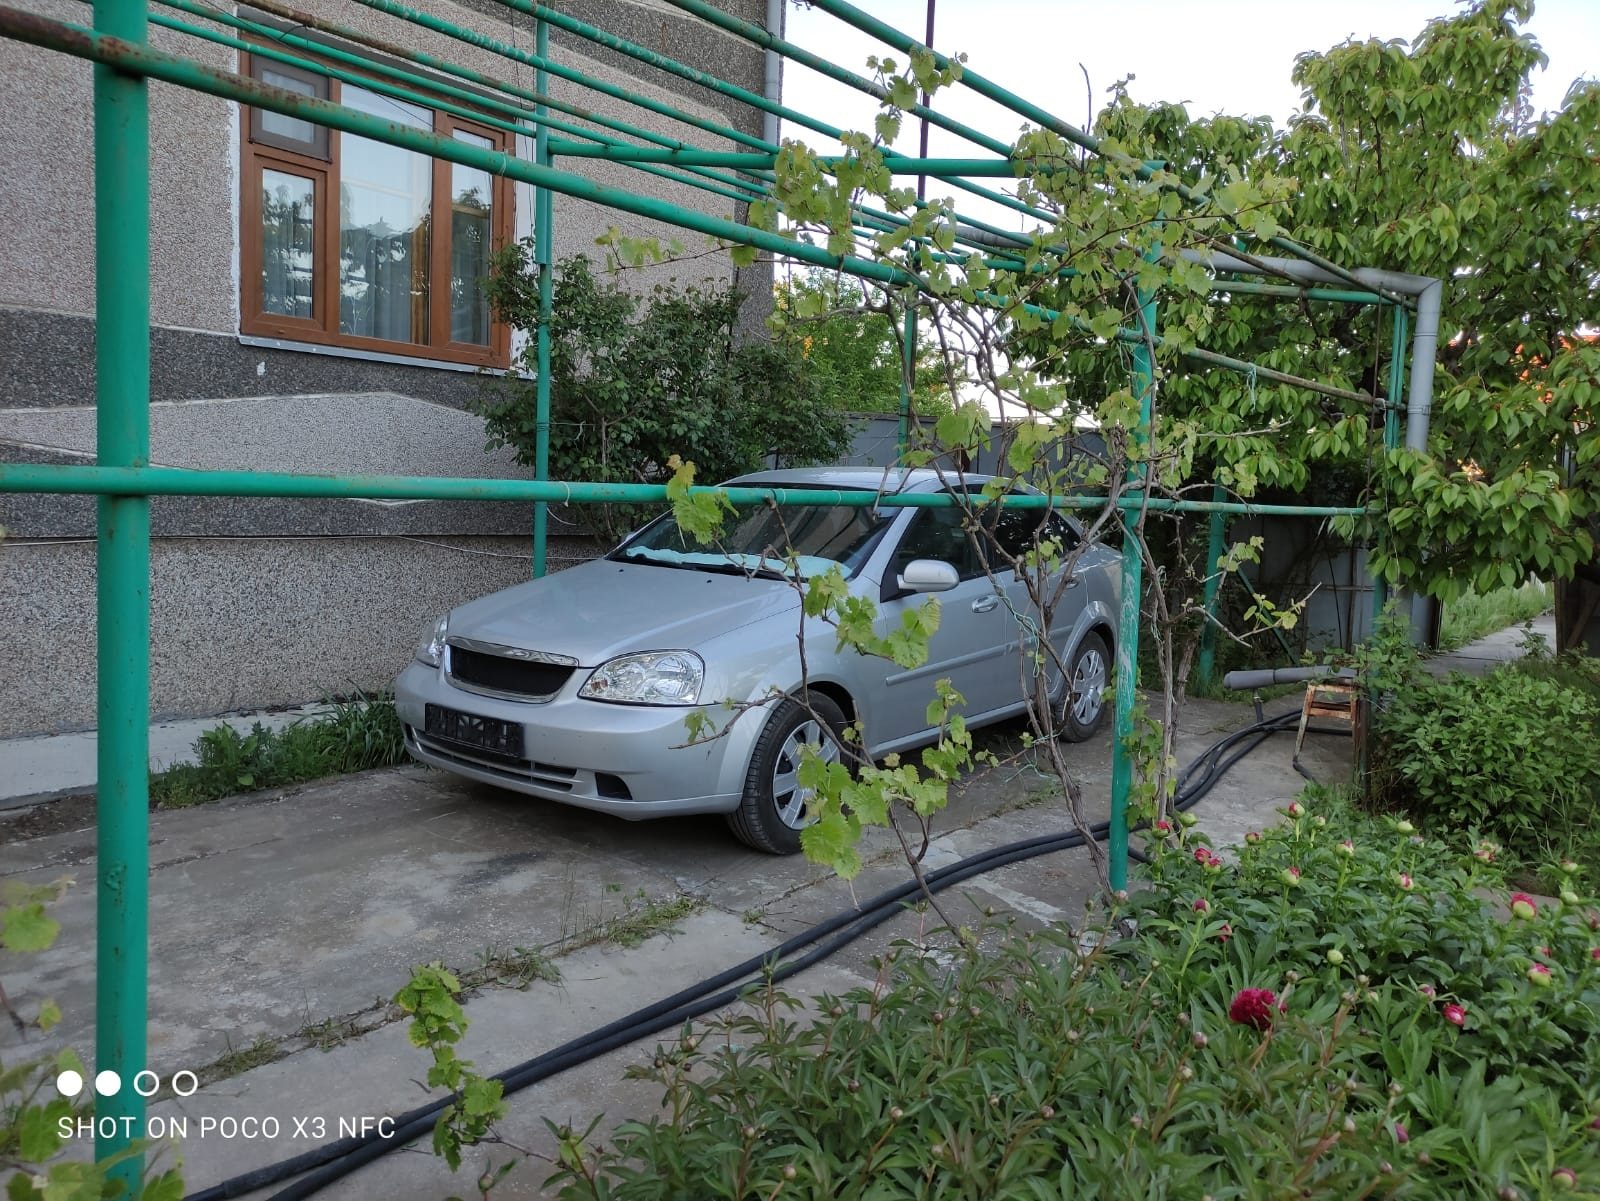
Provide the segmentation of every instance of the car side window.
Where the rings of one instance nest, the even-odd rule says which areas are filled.
[[[997,568],[1019,558],[1034,545],[1036,537],[1040,541],[1052,538],[1060,540],[1062,554],[1066,554],[1076,547],[1080,539],[1071,522],[1059,512],[1046,515],[1036,509],[997,508],[988,510],[985,516],[985,525],[991,530],[995,543],[1005,554],[993,556]]]
[[[981,573],[963,524],[965,514],[959,506],[920,509],[914,517],[895,554],[893,568],[896,574],[902,572],[907,564],[916,559],[930,559],[948,562],[954,566],[963,581]]]

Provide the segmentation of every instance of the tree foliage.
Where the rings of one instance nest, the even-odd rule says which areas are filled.
[[[1600,84],[1577,83],[1557,111],[1534,115],[1527,103],[1529,79],[1545,58],[1521,25],[1532,13],[1527,0],[1486,0],[1451,18],[1432,21],[1413,42],[1354,42],[1298,57],[1293,76],[1305,90],[1305,109],[1281,131],[1263,119],[1190,119],[1181,106],[1134,106],[1120,90],[1096,130],[1137,153],[1163,156],[1181,175],[1265,183],[1291,176],[1297,185],[1269,210],[1276,226],[1340,263],[1435,277],[1444,281],[1433,418],[1426,451],[1384,450],[1379,416],[1362,407],[1224,372],[1174,369],[1166,382],[1166,413],[1212,432],[1195,462],[1242,495],[1370,504],[1376,519],[1343,527],[1376,545],[1372,563],[1390,579],[1451,599],[1469,585],[1484,589],[1518,582],[1528,573],[1569,578],[1594,558],[1593,516],[1600,498],[1600,447],[1594,424],[1600,401],[1600,345],[1580,332],[1600,311]],[[1238,294],[1225,299],[1165,292],[1160,328],[1189,327],[1207,348],[1388,398],[1391,353],[1388,317],[1371,308]],[[1084,351],[1063,361],[1062,376],[1109,386],[1115,366]]]
[[[643,297],[595,276],[586,258],[576,257],[559,265],[550,327],[551,353],[550,474],[555,479],[664,484],[673,474],[667,463],[676,453],[697,463],[703,479],[716,482],[761,467],[768,458],[786,465],[833,461],[849,446],[849,426],[843,413],[831,405],[794,347],[757,339],[741,340],[736,333],[740,296],[733,288],[659,287]],[[531,337],[514,366],[519,370],[487,391],[477,407],[486,420],[491,447],[512,446],[520,463],[533,464],[537,434],[537,342]],[[534,332],[539,324],[537,277],[529,244],[511,245],[497,260],[489,296],[502,320]],[[583,515],[609,537],[624,531],[638,515],[592,506]]]
[[[828,406],[841,411],[898,412],[904,375],[904,343],[900,315],[891,311],[883,294],[850,277],[804,269],[778,281],[773,322],[777,339],[799,352]],[[916,415],[937,418],[954,405],[952,381],[940,354],[930,353],[924,341],[914,369],[911,408]]]

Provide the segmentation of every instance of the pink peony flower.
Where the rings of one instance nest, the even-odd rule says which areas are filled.
[[[1294,887],[1299,885],[1301,878],[1301,874],[1298,868],[1293,866],[1287,866],[1280,874],[1280,878],[1285,885],[1290,887]]]
[[[1600,946],[1592,947],[1590,952],[1591,960],[1595,962],[1600,962]]]
[[[1193,906],[1194,913],[1204,914],[1209,911],[1210,907],[1208,900],[1203,897],[1195,899]]]
[[[1397,1142],[1403,1145],[1409,1142],[1409,1135],[1407,1129],[1403,1123],[1397,1122],[1394,1125],[1394,1131]]]
[[[1430,984],[1423,984],[1418,987],[1418,991],[1426,998],[1430,1000],[1434,999],[1436,995],[1436,989]]]
[[[1519,892],[1511,894],[1510,901],[1510,908],[1513,916],[1523,919],[1531,919],[1537,915],[1537,906],[1533,898],[1527,894]]]
[[[1414,885],[1412,877],[1407,873],[1402,872],[1398,874],[1398,884],[1401,890],[1409,892],[1413,889]]]
[[[1224,943],[1230,939],[1232,934],[1231,924],[1224,923],[1218,931],[1216,936],[1219,941]]]
[[[1543,964],[1535,962],[1531,964],[1526,973],[1529,980],[1534,984],[1543,987],[1549,986],[1552,982],[1552,975],[1549,968]]]
[[[1552,1185],[1556,1188],[1564,1191],[1576,1188],[1578,1181],[1577,1173],[1568,1167],[1558,1167],[1551,1172]]]
[[[1465,1014],[1464,1007],[1456,1003],[1447,1003],[1442,1010],[1443,1017],[1450,1023],[1459,1027],[1464,1026]]]
[[[1170,833],[1172,829],[1171,824],[1163,818],[1155,822],[1153,828],[1156,832],[1165,835]]]
[[[1256,845],[1260,843],[1261,839],[1261,833],[1254,831],[1250,831],[1245,834],[1245,840],[1248,845]]]
[[[1291,801],[1286,809],[1288,816],[1297,819],[1305,814],[1305,808],[1297,801]]]
[[[1350,840],[1342,840],[1337,844],[1336,849],[1339,853],[1348,856],[1353,856],[1355,852],[1355,848],[1354,843]]]
[[[1233,1022],[1249,1026],[1262,1031],[1270,1029],[1275,1018],[1274,1007],[1281,1013],[1284,1007],[1279,1001],[1275,993],[1267,989],[1243,989],[1237,993],[1230,1007],[1229,1016]]]

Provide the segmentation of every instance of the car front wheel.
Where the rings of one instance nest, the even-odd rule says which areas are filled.
[[[1065,695],[1057,713],[1056,727],[1058,736],[1069,741],[1080,742],[1092,737],[1102,724],[1105,708],[1103,696],[1110,676],[1109,650],[1103,637],[1098,632],[1088,632],[1080,642],[1071,661]]]
[[[772,713],[755,746],[747,772],[740,807],[728,816],[728,823],[736,837],[756,850],[785,856],[800,851],[800,831],[815,819],[812,792],[801,787],[798,779],[802,750],[807,744],[819,748],[820,757],[832,763],[840,758],[839,738],[846,722],[842,713],[830,699],[814,693],[809,697],[810,711],[794,700],[784,700]]]

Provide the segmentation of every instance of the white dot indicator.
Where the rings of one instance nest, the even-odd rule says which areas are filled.
[[[77,1097],[82,1091],[84,1086],[84,1078],[78,1071],[68,1069],[60,1073],[55,1081],[58,1092],[64,1097],[71,1098]]]
[[[120,1091],[122,1084],[119,1074],[115,1070],[107,1069],[96,1074],[95,1081],[95,1092],[104,1097],[113,1097]]]

